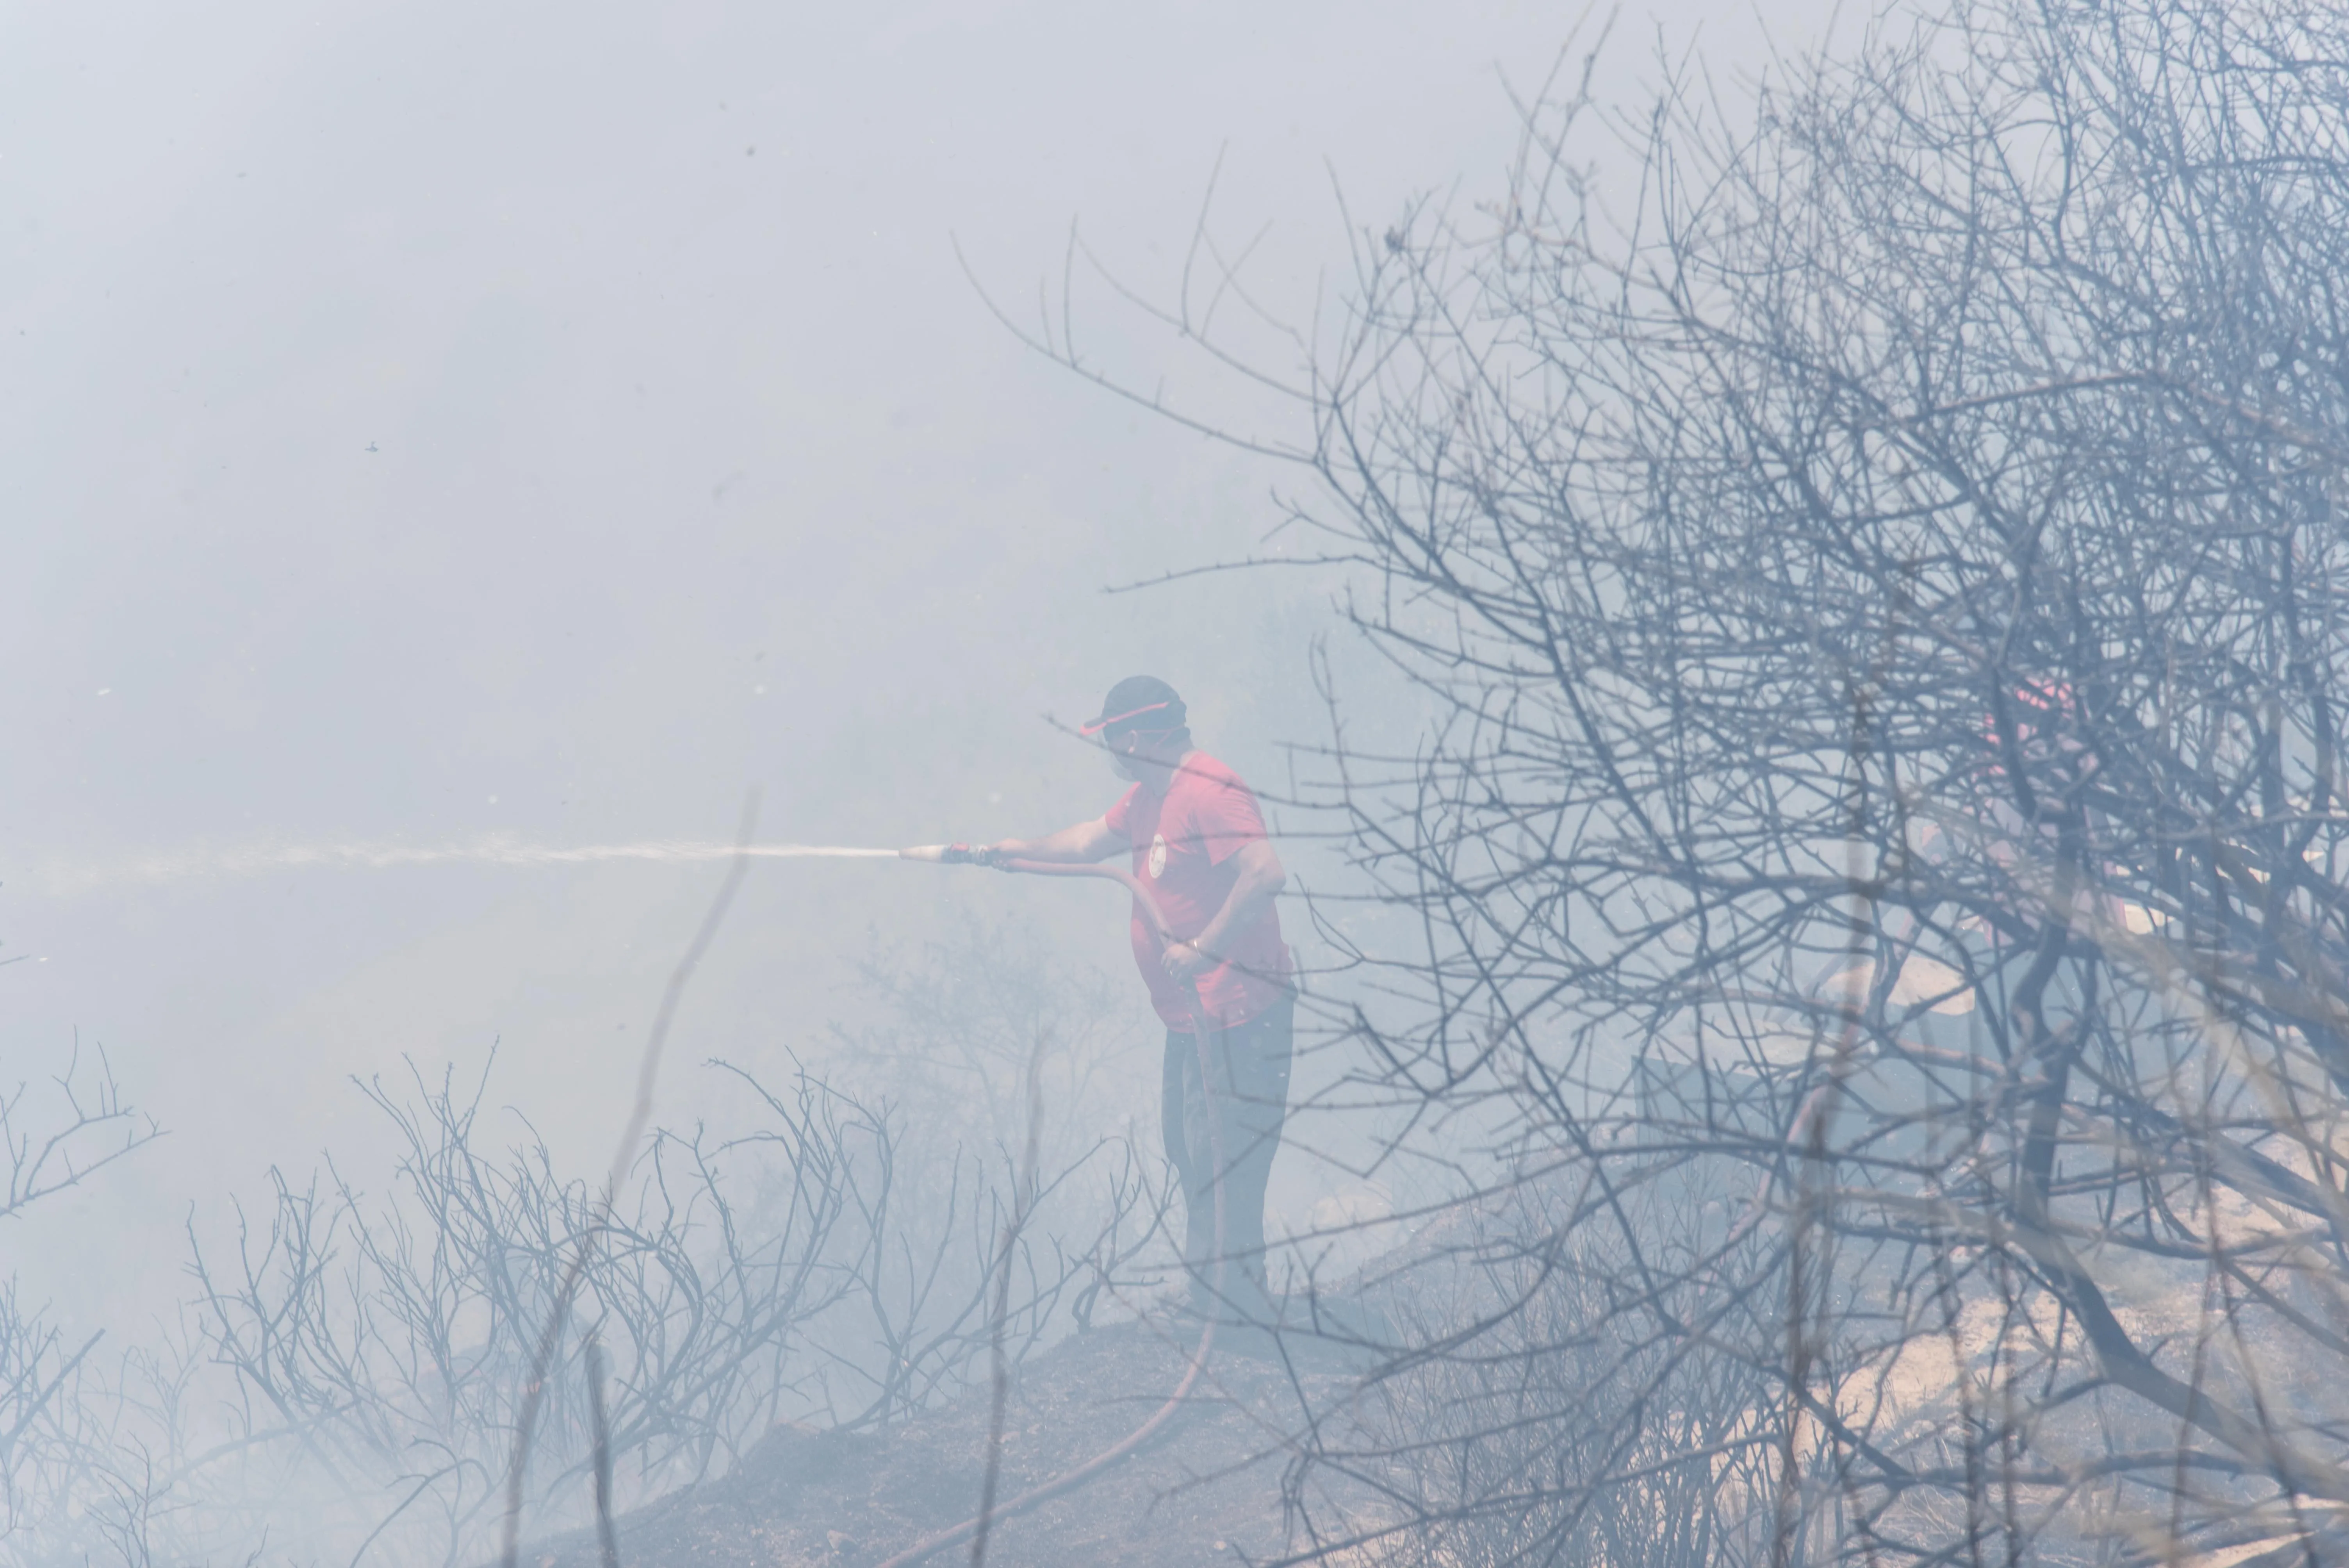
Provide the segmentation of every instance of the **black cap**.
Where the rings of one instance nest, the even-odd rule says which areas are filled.
[[[1120,680],[1106,696],[1099,717],[1080,727],[1085,736],[1101,736],[1113,743],[1134,732],[1164,733],[1185,727],[1187,720],[1186,706],[1170,685],[1154,676],[1137,676]]]

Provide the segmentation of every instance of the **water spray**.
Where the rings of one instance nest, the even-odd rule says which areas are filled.
[[[444,865],[471,865],[525,869],[623,862],[702,863],[748,859],[895,859],[909,852],[885,848],[790,843],[746,846],[701,841],[659,840],[570,846],[536,844],[499,833],[456,843],[429,844],[361,841],[316,843],[261,842],[207,844],[109,863],[33,867],[28,879],[36,887],[57,894],[88,892],[117,885],[150,885],[206,878],[250,876],[286,871],[365,871]]]

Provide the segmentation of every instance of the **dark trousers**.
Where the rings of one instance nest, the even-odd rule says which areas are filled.
[[[1164,1068],[1163,1129],[1167,1150],[1182,1181],[1185,1207],[1185,1256],[1195,1302],[1207,1310],[1217,1305],[1216,1188],[1220,1146],[1224,1216],[1222,1296],[1229,1304],[1246,1305],[1260,1302],[1265,1286],[1264,1211],[1268,1180],[1285,1119],[1292,1047],[1294,997],[1287,996],[1245,1024],[1209,1032],[1206,1045],[1215,1080],[1203,1090],[1199,1045],[1189,1029],[1169,1029]]]

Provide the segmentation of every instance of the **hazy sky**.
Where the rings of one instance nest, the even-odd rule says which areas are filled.
[[[1141,415],[1022,350],[981,306],[950,244],[1019,309],[1060,265],[1071,220],[1146,292],[1169,298],[1209,171],[1223,158],[1216,227],[1237,240],[1272,225],[1250,272],[1266,304],[1301,323],[1345,282],[1333,169],[1359,223],[1379,223],[1414,191],[1497,187],[1516,130],[1500,77],[1537,83],[1576,22],[1572,8],[1499,4],[1196,4],[1153,14],[1078,4],[131,5],[91,3],[0,10],[0,457],[7,551],[0,584],[0,1078],[55,1071],[78,1035],[172,1130],[168,1143],[7,1241],[38,1295],[87,1305],[132,1253],[169,1274],[184,1212],[367,1132],[345,1077],[502,1052],[498,1088],[584,1160],[616,1130],[650,1006],[719,872],[709,865],[141,875],[140,863],[278,843],[464,843],[495,831],[548,845],[728,835],[746,786],[764,787],[763,838],[884,844],[1038,830],[1102,809],[1120,786],[1041,717],[1081,717],[1114,677],[1147,668],[1186,691],[1205,745],[1260,773],[1314,717],[1304,649],[1325,621],[1326,583],[1266,574],[1111,599],[1102,585],[1247,551],[1274,521],[1275,470]],[[886,865],[762,865],[687,1011],[675,1057],[768,1060],[817,1038],[870,932],[919,936],[950,921],[1040,921],[1081,958],[1123,972],[1119,901]],[[1146,379],[1176,346],[1097,290],[1076,315],[1082,342]],[[1675,37],[1699,25],[1733,77],[1762,57],[1750,6],[1671,12]],[[1628,98],[1651,72],[1647,20],[1627,13],[1604,81]],[[1824,5],[1771,21],[1795,46]]]

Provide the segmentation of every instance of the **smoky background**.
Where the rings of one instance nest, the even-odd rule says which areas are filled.
[[[654,1003],[719,872],[713,866],[203,872],[203,857],[291,844],[723,841],[747,783],[763,787],[762,837],[865,845],[1030,831],[1096,813],[1122,787],[1063,731],[1117,675],[1152,669],[1189,696],[1202,741],[1266,791],[1304,888],[1342,885],[1325,820],[1290,811],[1293,745],[1327,738],[1326,684],[1360,746],[1407,749],[1429,707],[1345,639],[1331,573],[1299,567],[1102,590],[1284,548],[1278,466],[1116,399],[1028,351],[987,312],[1073,326],[1080,363],[1179,408],[1206,394],[1225,433],[1268,432],[1287,405],[1167,354],[1158,325],[1115,308],[1072,255],[1071,231],[1148,299],[1178,289],[1204,207],[1252,285],[1218,306],[1219,338],[1259,357],[1318,329],[1355,226],[1509,164],[1519,136],[1506,88],[1546,77],[1572,21],[1543,7],[1206,8],[1148,21],[1021,5],[850,14],[390,7],[322,17],[290,6],[197,19],[126,7],[12,15],[0,63],[1,461],[10,476],[0,889],[6,1084],[103,1062],[163,1139],[8,1221],[8,1269],[57,1319],[138,1344],[188,1296],[190,1239],[214,1247],[330,1160],[360,1195],[383,1192],[404,1135],[355,1078],[407,1104],[477,1081],[491,1147],[543,1137],[553,1170],[591,1175],[608,1155]],[[1063,1048],[1047,1101],[1062,1157],[1128,1125],[1154,1155],[1157,1039],[1130,975],[1119,898],[882,865],[761,865],[695,984],[661,1086],[661,1124],[735,1136],[760,1120],[719,1057],[781,1088],[802,1063],[980,1145],[1007,1139],[1019,1112],[1021,1035],[1048,1021]],[[1364,1174],[1377,1130],[1308,1120],[1274,1183],[1277,1224],[1392,1207],[1397,1177]],[[1750,62],[1821,35],[1821,15],[1680,12],[1664,54],[1625,43],[1627,82],[1691,69],[1678,39]],[[1335,960],[1293,899],[1288,924],[1309,965]],[[1375,947],[1375,914],[1332,904],[1326,915]]]
[[[345,841],[724,840],[746,783],[761,785],[768,837],[865,844],[1023,831],[1097,811],[1122,786],[1059,731],[1128,667],[1163,670],[1190,695],[1206,741],[1278,796],[1287,743],[1320,732],[1309,655],[1331,590],[1305,573],[1226,576],[1112,598],[1102,588],[1255,551],[1276,517],[1266,467],[1072,382],[989,320],[955,252],[1014,310],[1060,265],[1071,221],[1141,287],[1173,280],[1210,182],[1283,324],[1309,325],[1341,230],[1331,175],[1367,212],[1506,157],[1513,136],[1496,68],[1546,71],[1563,39],[1535,9],[1199,15],[1148,36],[1068,8],[920,8],[869,19],[692,6],[631,12],[247,9],[202,22],[130,8],[14,16],[0,176],[9,195],[6,461],[11,480],[5,834],[10,1058],[31,1078],[79,1036],[171,1130],[110,1192],[81,1191],[18,1226],[20,1257],[53,1260],[59,1302],[93,1309],[147,1256],[131,1295],[168,1284],[182,1210],[226,1174],[367,1138],[372,1122],[345,1080],[415,1058],[472,1065],[497,1041],[502,1084],[566,1154],[603,1148],[657,988],[715,872],[637,866],[140,876],[157,853]],[[762,867],[695,991],[692,1053],[815,1047],[857,1005],[853,967],[875,950],[1000,926],[1115,976],[1126,963],[1117,912],[1058,889],[952,886],[854,864]],[[1094,309],[1086,349],[1159,367],[1150,326]]]

